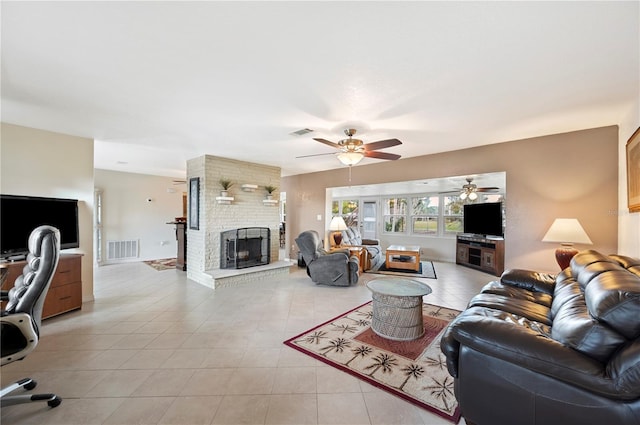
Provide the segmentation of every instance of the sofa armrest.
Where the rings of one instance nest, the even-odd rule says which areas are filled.
[[[457,377],[460,369],[458,364],[460,344],[489,356],[505,361],[584,389],[589,392],[596,393],[605,397],[631,400],[640,397],[640,386],[631,390],[627,386],[623,389],[618,385],[617,381],[609,377],[603,364],[568,347],[550,338],[547,326],[502,311],[480,307],[471,307],[459,315],[450,325],[443,336],[441,343],[442,350],[447,358],[447,366],[452,376]]]
[[[377,239],[364,239],[363,237],[362,242],[362,244],[365,245],[380,245],[380,241]]]
[[[500,279],[501,283],[525,289],[534,292],[541,292],[549,294],[553,294],[555,283],[556,275],[528,270],[522,269],[509,269],[504,271]]]

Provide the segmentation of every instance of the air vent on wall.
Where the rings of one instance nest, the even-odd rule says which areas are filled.
[[[300,136],[313,132],[313,130],[308,128],[304,128],[299,130],[290,133],[290,135]]]

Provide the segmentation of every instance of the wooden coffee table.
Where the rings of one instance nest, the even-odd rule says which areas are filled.
[[[387,269],[393,268],[397,269],[411,270],[420,271],[420,246],[412,246],[390,245],[386,251],[386,260],[385,265]]]

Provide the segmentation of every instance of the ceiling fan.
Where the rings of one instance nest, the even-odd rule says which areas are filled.
[[[384,152],[378,152],[378,150],[403,144],[399,139],[387,139],[365,144],[362,140],[353,138],[357,131],[356,129],[347,129],[343,131],[349,138],[341,140],[337,143],[321,138],[314,138],[314,140],[339,150],[337,157],[344,165],[352,166],[357,164],[365,157],[387,160],[396,160],[400,158],[400,155]],[[308,155],[296,157],[299,158],[333,154],[335,153],[327,153],[323,154]]]
[[[484,192],[495,193],[499,191],[499,187],[477,187],[477,185],[473,183],[473,177],[466,177],[467,183],[463,185],[461,189],[451,190],[452,191],[439,192],[443,194],[448,193],[459,193],[462,200],[468,199],[473,201],[478,197],[477,192]]]

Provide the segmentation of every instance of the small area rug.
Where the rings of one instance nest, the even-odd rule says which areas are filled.
[[[159,271],[171,269],[176,269],[176,258],[168,258],[166,259],[162,259],[143,261],[146,264]]]
[[[385,267],[385,263],[383,263],[376,269],[372,269],[367,271],[367,273],[375,273],[382,274],[403,276],[425,278],[433,279],[437,279],[437,277],[433,263],[430,261],[421,261],[419,271],[406,270],[402,269],[388,269]]]
[[[372,315],[372,303],[368,302],[329,321],[284,342],[288,346],[369,383],[456,423],[461,419],[453,387],[453,379],[447,371],[445,358],[440,349],[440,337],[448,323],[460,313],[459,311],[429,304],[423,304],[423,316],[425,332],[422,337],[413,341],[395,341],[383,338],[374,333],[370,326]]]

